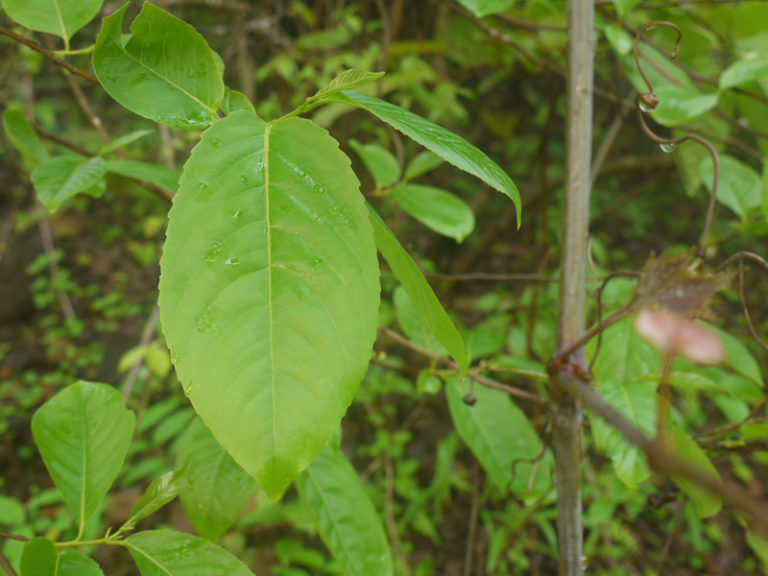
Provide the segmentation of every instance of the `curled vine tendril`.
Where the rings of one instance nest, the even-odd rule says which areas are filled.
[[[638,96],[637,107],[639,123],[648,138],[662,146],[665,151],[672,151],[680,144],[687,141],[695,142],[703,146],[709,153],[713,161],[714,170],[713,181],[704,227],[701,236],[697,255],[700,259],[704,258],[713,217],[720,177],[720,161],[718,153],[710,142],[699,136],[690,134],[677,138],[665,138],[655,133],[648,125],[645,119],[645,114],[652,112],[659,104],[659,99],[654,90],[652,83],[644,71],[640,62],[640,56],[639,45],[645,33],[657,27],[664,27],[676,30],[677,36],[670,58],[674,60],[678,57],[680,44],[682,37],[682,32],[678,26],[671,22],[665,21],[654,21],[645,25],[638,30],[634,43],[634,56],[636,68],[648,87],[648,92]]]

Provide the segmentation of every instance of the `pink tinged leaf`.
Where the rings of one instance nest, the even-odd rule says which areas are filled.
[[[661,308],[654,309],[645,308],[638,313],[634,323],[635,328],[639,334],[653,345],[667,357],[678,356],[700,364],[713,364],[723,361],[725,357],[725,351],[718,337],[714,334],[692,320]]]

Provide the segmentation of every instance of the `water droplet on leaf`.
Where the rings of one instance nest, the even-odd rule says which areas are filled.
[[[228,258],[225,262],[225,264],[235,267],[240,265],[240,261],[238,257],[234,257],[232,258]]]
[[[237,209],[232,212],[232,217],[235,221],[239,221],[240,220],[242,215],[242,211],[239,209]]]
[[[215,261],[222,252],[221,242],[215,242],[210,249],[206,252],[206,262],[210,263]]]
[[[663,152],[667,153],[671,153],[674,152],[677,147],[677,144],[671,143],[662,143],[664,144],[660,144],[660,148]]]

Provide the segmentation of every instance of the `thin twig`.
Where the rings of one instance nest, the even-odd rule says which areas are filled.
[[[73,65],[67,61],[60,58],[51,51],[28,39],[4,27],[0,26],[0,35],[4,35],[19,43],[24,45],[39,53],[56,65],[61,67],[72,73],[88,80],[99,85],[99,81],[97,77]]]
[[[502,391],[512,396],[528,400],[540,404],[545,405],[549,404],[547,400],[529,392],[497,381],[469,371],[467,378],[483,386]],[[453,361],[415,343],[400,334],[389,328],[384,326],[380,326],[379,331],[391,339],[408,348],[422,355],[432,359],[440,363],[445,364],[458,371],[458,365]]]

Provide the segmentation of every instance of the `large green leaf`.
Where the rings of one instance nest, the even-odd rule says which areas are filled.
[[[35,441],[51,476],[59,489],[66,504],[75,514],[82,529],[83,524],[96,509],[119,472],[128,450],[135,424],[135,415],[124,407],[122,396],[118,390],[105,384],[95,383],[80,380],[61,391],[38,410],[32,418],[32,430]]]
[[[28,161],[30,165],[35,166],[48,157],[47,152],[43,146],[36,132],[24,114],[19,111],[8,108],[4,111],[2,121],[5,132],[8,139],[19,152],[24,159]]]
[[[224,97],[223,79],[212,52],[203,37],[191,26],[146,1],[131,27],[131,35],[123,38],[121,27],[128,4],[104,20],[93,53],[93,68],[103,87],[115,100],[132,112],[172,127],[199,129],[212,123],[217,117],[217,111]]]
[[[58,553],[52,541],[46,538],[39,537],[31,540],[25,543],[20,562],[20,576],[51,576],[55,574],[58,557]]]
[[[103,0],[2,0],[2,6],[10,17],[20,24],[29,29],[56,35],[64,39],[67,44],[70,38],[97,15],[103,3]]]
[[[394,189],[393,193],[397,199],[400,207],[407,213],[431,229],[460,243],[473,231],[475,222],[474,215],[471,209],[463,200],[447,191],[435,187],[413,184],[403,184]]]
[[[656,395],[656,382],[644,378],[647,374],[658,371],[661,365],[659,354],[633,330],[631,322],[627,319],[608,329],[603,335],[601,348],[593,369],[594,375],[599,384],[599,390],[603,397],[634,424],[646,433],[653,434],[655,430],[657,400]],[[629,486],[636,486],[648,477],[649,473],[645,457],[640,449],[626,442],[615,429],[598,418],[591,418],[592,430],[598,448],[611,458],[618,477]]]
[[[254,481],[232,458],[218,443],[200,419],[195,418],[181,439],[177,456],[177,469],[186,486],[181,493],[181,502],[188,517],[200,535],[210,540],[215,541],[234,524],[256,489]]]
[[[457,431],[496,485],[505,491],[509,490],[526,499],[538,496],[547,491],[551,484],[550,475],[553,463],[552,455],[548,450],[541,455],[542,443],[527,417],[510,399],[504,392],[476,385],[473,392],[477,402],[473,405],[466,404],[463,399],[470,389],[469,380],[451,377],[445,381],[450,412]]]
[[[106,170],[106,163],[101,157],[85,159],[71,154],[44,159],[31,173],[31,179],[40,200],[50,212],[55,212],[63,202],[80,193],[88,193],[98,186],[103,186],[103,180]]]
[[[728,155],[720,155],[721,170],[717,193],[717,201],[730,209],[743,219],[753,210],[761,206],[761,176],[753,169],[747,165]],[[700,175],[707,189],[711,191],[714,177],[713,160],[708,154],[700,164]]]
[[[404,333],[410,340],[419,345],[443,356],[447,356],[449,353],[422,318],[423,314],[419,311],[408,293],[403,286],[398,286],[394,291],[392,297],[392,301],[394,305],[396,318],[400,327]]]
[[[309,508],[324,541],[329,549],[342,565],[345,574],[352,576],[366,576],[373,574],[384,576],[393,574],[393,565],[386,536],[378,513],[370,499],[356,471],[332,438],[325,446],[307,469],[296,479],[296,486],[302,498]]]
[[[469,364],[464,343],[452,321],[440,303],[420,269],[372,207],[368,206],[377,246],[388,263],[393,272],[411,299],[422,320],[430,331],[449,352],[459,366],[462,375],[466,373]]]
[[[127,538],[124,545],[129,551],[143,576],[253,576],[252,572],[239,560],[225,549],[204,539],[190,535],[169,530],[141,531]]]
[[[371,96],[349,90],[333,95],[334,99],[354,105],[366,110],[431,151],[451,164],[477,177],[498,191],[512,199],[516,206],[518,227],[520,226],[521,206],[519,193],[514,183],[504,171],[483,152],[459,136],[421,117],[395,105]]]
[[[679,427],[672,425],[670,431],[675,453],[692,464],[718,478],[719,474],[707,455],[696,442],[692,439]],[[721,498],[700,487],[696,483],[681,477],[672,476],[674,480],[691,501],[699,518],[711,517],[720,511],[722,504]]]
[[[379,295],[378,264],[371,226],[349,161],[326,131],[304,119],[292,118],[267,124],[251,111],[236,111],[207,130],[186,164],[172,208],[161,265],[160,296],[161,317],[177,372],[192,403],[221,445],[275,499],[308,464],[336,429],[366,370],[377,328]]]

